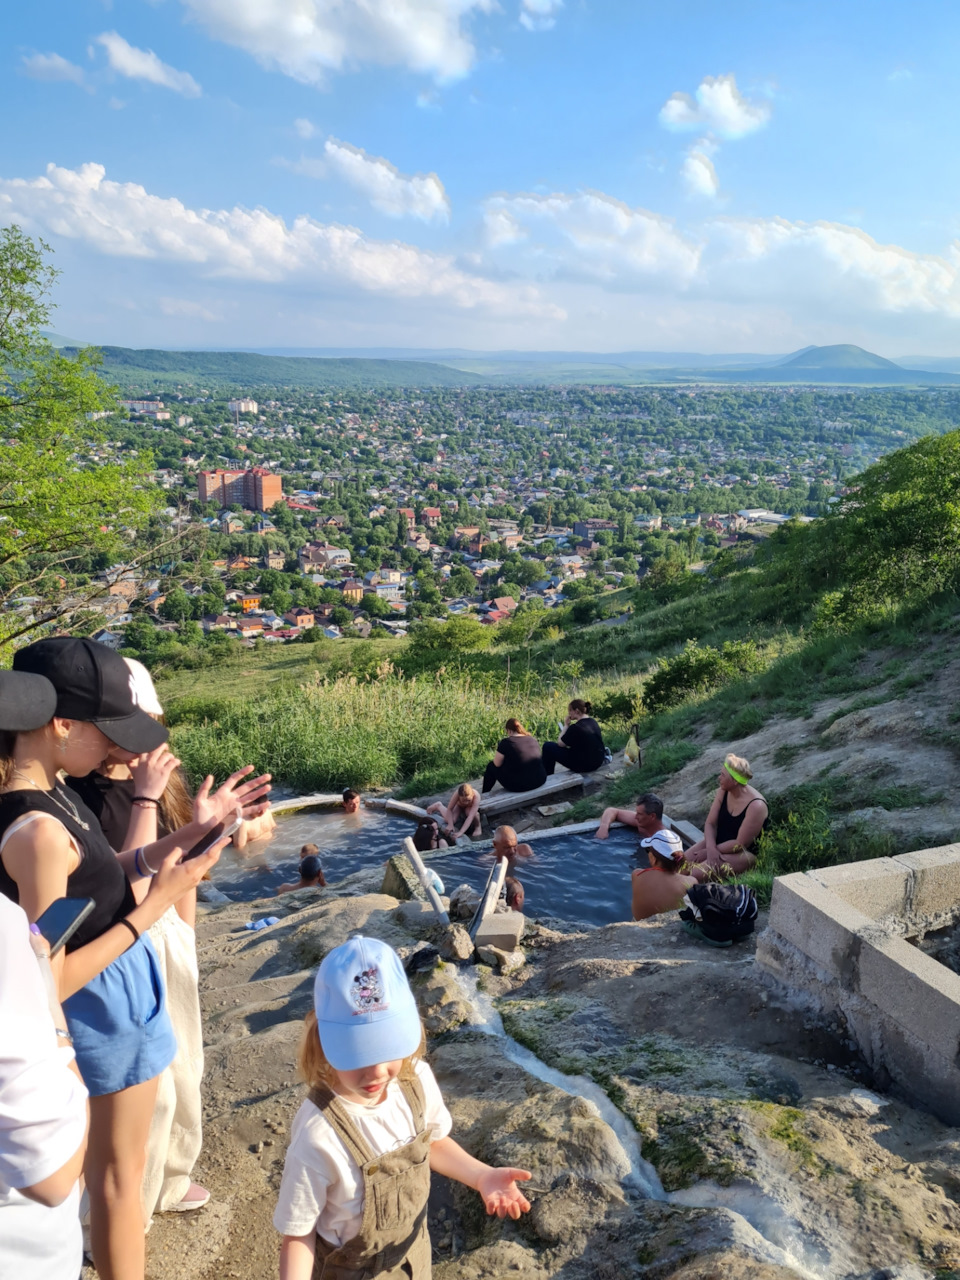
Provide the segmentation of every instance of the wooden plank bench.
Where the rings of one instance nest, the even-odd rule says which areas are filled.
[[[480,812],[488,816],[495,816],[504,812],[537,804],[572,790],[582,788],[584,781],[584,775],[566,771],[551,776],[543,786],[527,792],[513,792],[498,788],[482,797],[479,808]]]

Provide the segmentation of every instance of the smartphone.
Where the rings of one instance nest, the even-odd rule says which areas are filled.
[[[231,835],[238,830],[243,820],[242,817],[237,817],[228,827],[221,821],[184,855],[181,861],[185,862],[201,856],[208,852],[216,843],[225,837]]]
[[[95,900],[88,898],[77,898],[62,897],[53,901],[35,922],[42,936],[49,942],[51,957],[57,954],[95,907]]]

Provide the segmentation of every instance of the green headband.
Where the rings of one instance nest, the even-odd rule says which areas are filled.
[[[741,785],[748,785],[749,781],[749,778],[733,769],[728,762],[724,761],[723,767],[736,782]]]

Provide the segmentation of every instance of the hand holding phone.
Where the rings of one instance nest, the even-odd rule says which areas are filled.
[[[226,826],[223,822],[219,822],[208,832],[182,857],[181,862],[186,862],[201,856],[206,853],[217,843],[223,839],[234,834],[240,827],[243,820],[242,815],[238,813],[230,825]]]

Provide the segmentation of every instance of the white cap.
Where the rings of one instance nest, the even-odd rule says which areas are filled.
[[[145,666],[136,659],[124,657],[124,661],[131,672],[130,691],[134,702],[139,709],[151,715],[163,715],[163,709],[159,701],[151,675]]]
[[[662,858],[677,860],[682,854],[683,848],[681,839],[674,831],[664,828],[640,841],[641,846],[652,849],[655,854]]]

